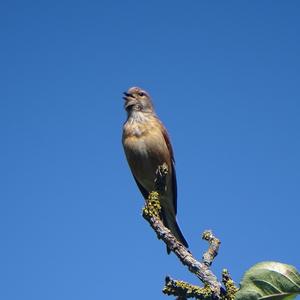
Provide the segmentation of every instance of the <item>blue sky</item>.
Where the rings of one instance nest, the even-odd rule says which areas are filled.
[[[1,138],[0,159],[0,238],[0,298],[6,300],[115,299],[122,297],[135,299],[168,299],[160,293],[166,275],[198,284],[197,280],[178,262],[174,255],[167,256],[164,246],[141,217],[143,200],[131,176],[121,145],[122,126],[126,116],[123,107],[122,92],[131,86],[141,86],[151,93],[158,114],[168,128],[175,152],[178,187],[178,220],[193,252],[199,259],[207,246],[200,238],[202,231],[210,227],[222,241],[220,252],[213,265],[213,270],[219,277],[223,268],[228,268],[237,283],[249,267],[260,261],[273,260],[291,264],[300,269],[299,246],[300,116],[300,66],[299,15],[300,5],[298,1],[154,1],[3,1],[0,5],[1,46],[0,51],[0,134]]]

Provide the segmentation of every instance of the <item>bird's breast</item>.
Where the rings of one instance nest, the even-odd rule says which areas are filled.
[[[133,174],[142,184],[146,189],[152,189],[154,184],[155,174],[157,167],[165,162],[170,166],[171,166],[170,156],[169,151],[162,133],[160,127],[148,122],[145,124],[131,124],[129,123],[124,125],[123,138],[123,143],[126,156]]]

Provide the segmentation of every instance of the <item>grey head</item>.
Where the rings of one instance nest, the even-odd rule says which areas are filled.
[[[124,92],[124,96],[123,98],[125,101],[124,107],[128,114],[129,115],[136,112],[149,113],[154,113],[154,108],[151,99],[150,95],[144,90],[138,87],[132,87],[127,90],[127,92]]]

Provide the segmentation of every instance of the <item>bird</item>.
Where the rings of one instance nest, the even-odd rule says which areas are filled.
[[[184,237],[176,220],[177,208],[177,186],[174,155],[168,132],[156,113],[149,93],[138,87],[130,87],[124,94],[123,100],[125,100],[124,107],[127,113],[127,118],[123,126],[122,142],[124,149],[125,155],[135,181],[145,200],[148,198],[149,193],[155,190],[155,182],[157,167],[165,163],[167,164],[168,170],[165,189],[160,195],[161,215],[163,224],[167,227],[181,244],[188,248],[188,244]],[[167,247],[168,255],[171,250]]]

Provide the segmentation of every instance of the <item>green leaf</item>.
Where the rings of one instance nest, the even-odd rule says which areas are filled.
[[[235,300],[288,300],[294,299],[298,295],[300,294],[300,275],[296,269],[293,266],[276,262],[263,262],[255,265],[246,272],[241,283],[241,287],[236,295]]]

